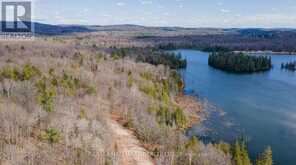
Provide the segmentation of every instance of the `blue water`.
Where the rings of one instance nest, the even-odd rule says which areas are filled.
[[[268,146],[272,146],[275,163],[281,165],[296,165],[296,72],[281,70],[280,63],[296,60],[296,56],[276,55],[271,55],[274,66],[272,70],[262,73],[240,75],[225,72],[209,67],[207,63],[208,58],[208,54],[203,52],[191,50],[178,50],[175,52],[180,52],[185,59],[186,57],[188,64],[187,69],[181,71],[186,84],[185,93],[198,96],[201,100],[207,100],[211,106],[205,106],[210,113],[208,120],[202,124],[206,129],[200,129],[201,125],[198,125],[190,131],[194,134],[201,135],[201,130],[205,130],[204,134],[214,140],[223,140],[231,143],[237,136],[244,135],[248,137],[249,141],[249,150],[250,154],[253,159]]]

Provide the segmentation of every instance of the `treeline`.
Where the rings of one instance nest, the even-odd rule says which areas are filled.
[[[260,154],[254,162],[253,164],[250,158],[248,151],[247,142],[245,139],[241,138],[242,139],[239,139],[231,146],[230,151],[233,160],[236,165],[273,165],[273,160],[272,151],[271,147],[267,147],[264,151],[264,152]],[[223,150],[225,150],[225,143],[224,145],[218,144],[217,147]]]
[[[161,44],[155,47],[162,50],[168,50],[185,49],[194,49],[206,52],[228,52],[232,50],[226,47],[222,46],[200,45],[195,45],[191,43],[178,44],[174,43],[170,43],[166,44]]]
[[[159,64],[165,65],[171,68],[172,69],[178,69],[185,68],[187,67],[187,63],[186,59],[182,59],[182,57],[180,53],[177,54],[172,52],[168,52],[161,50],[150,48],[112,48],[112,50],[111,57],[116,59],[120,58],[129,57],[134,59],[138,62],[142,62],[147,63],[154,65],[161,65]]]
[[[200,35],[189,35],[183,36],[185,35],[169,36],[153,36],[148,38],[142,39],[138,39],[138,40],[151,43],[154,43],[156,47],[169,49],[176,48],[196,49],[201,50],[207,47],[222,47],[226,48],[230,50],[251,51],[263,51],[286,52],[296,52],[296,47],[294,43],[296,42],[296,32],[282,32],[278,31],[269,35],[265,34],[255,34],[251,32],[238,34],[229,34]]]
[[[292,71],[296,71],[296,61],[292,61],[294,62],[283,63],[281,64],[281,68],[284,69],[291,70]]]
[[[213,67],[219,69],[224,70],[229,72],[240,73],[250,73],[270,70],[272,66],[271,58],[266,56],[250,56],[242,53],[226,52],[214,52],[212,53],[211,53],[208,60],[208,64]]]

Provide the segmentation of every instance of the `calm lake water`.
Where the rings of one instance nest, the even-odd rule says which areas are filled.
[[[175,52],[180,52],[185,59],[186,57],[188,64],[187,69],[181,71],[186,84],[185,93],[197,96],[201,99],[206,100],[210,103],[206,108],[210,113],[209,119],[204,122],[202,126],[200,125],[195,126],[189,133],[194,134],[215,140],[223,140],[231,143],[237,136],[244,135],[250,140],[249,145],[249,151],[252,158],[254,159],[256,155],[264,150],[267,146],[271,146],[273,150],[275,163],[281,165],[296,165],[296,72],[281,70],[281,63],[296,60],[296,56],[276,55],[271,55],[274,67],[271,71],[261,73],[242,75],[228,73],[209,67],[207,63],[208,59],[208,53],[191,50],[178,50]]]

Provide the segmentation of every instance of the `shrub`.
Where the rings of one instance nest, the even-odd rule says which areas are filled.
[[[76,91],[79,87],[80,82],[79,79],[75,78],[72,78],[74,77],[67,74],[65,72],[61,81],[61,86],[65,89],[67,94],[70,96],[71,96],[75,95]]]
[[[81,108],[80,111],[79,115],[79,119],[86,119],[87,116],[84,108]]]
[[[17,81],[21,79],[21,74],[18,70],[17,68],[13,68],[8,66],[6,67],[1,70],[1,77],[7,79],[11,79],[15,81]]]
[[[16,81],[22,81],[29,80],[34,77],[36,76],[40,76],[41,74],[41,73],[38,68],[29,64],[25,64],[22,70],[23,71],[20,71],[16,68],[8,66],[4,68],[0,71],[0,77],[7,79],[10,79]]]
[[[117,54],[113,52],[111,55],[111,58],[114,60],[119,60],[120,58],[121,57]]]
[[[173,124],[173,117],[167,106],[162,106],[164,107],[160,107],[156,115],[157,115],[158,123],[162,125],[172,126]]]
[[[163,81],[163,86],[161,88],[161,98],[160,98],[167,106],[170,102],[170,94],[169,85],[168,81]]]
[[[153,77],[152,73],[148,72],[144,72],[140,74],[141,77],[146,80],[152,80],[153,78]]]
[[[50,143],[58,143],[60,139],[60,133],[57,129],[53,128],[48,128],[48,129],[42,132],[41,133],[40,138],[43,140],[45,140],[49,142]]]
[[[189,140],[188,141],[185,145],[185,148],[188,150],[196,151],[198,147],[199,142],[197,138],[194,136]]]
[[[179,92],[183,91],[184,87],[184,83],[180,74],[176,71],[172,71],[170,74],[170,76],[173,80],[173,83],[171,84],[176,85],[173,87],[177,87],[177,92]]]
[[[96,87],[88,85],[88,86],[85,87],[86,93],[89,95],[95,95],[97,91],[96,92]]]
[[[40,70],[34,66],[30,65],[31,64],[26,64],[23,68],[23,72],[22,74],[23,80],[29,80],[34,77],[36,76],[40,76],[41,74]]]
[[[150,82],[141,84],[140,85],[139,89],[143,92],[149,96],[151,96],[153,98],[157,98],[157,90],[154,83],[148,83]]]
[[[226,154],[230,154],[231,152],[231,145],[230,144],[223,142],[219,142],[221,143],[214,144],[215,148],[216,148]]]
[[[52,112],[54,109],[54,99],[56,95],[56,88],[52,86],[48,86],[46,83],[46,78],[43,78],[36,83],[36,84],[38,91],[39,95],[38,96],[38,102],[46,112]]]
[[[178,107],[173,114],[173,118],[175,122],[175,123],[178,127],[178,128],[182,129],[186,128],[188,124],[187,119],[183,111],[184,110],[182,110]]]

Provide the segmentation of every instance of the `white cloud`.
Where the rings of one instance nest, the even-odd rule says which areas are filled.
[[[220,12],[225,13],[229,13],[230,11],[231,10],[224,9],[220,9]]]
[[[149,5],[153,3],[152,1],[148,0],[140,0],[140,3],[143,5]]]
[[[123,2],[117,2],[116,5],[119,6],[125,6],[125,3]]]

